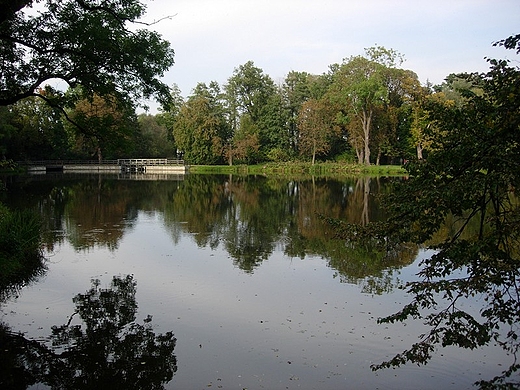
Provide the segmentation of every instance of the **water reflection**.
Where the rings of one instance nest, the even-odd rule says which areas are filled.
[[[39,253],[27,254],[25,255],[28,256],[20,266],[16,267],[16,271],[8,270],[4,274],[2,269],[0,272],[0,303],[17,296],[24,287],[38,282],[47,271],[47,265],[43,253],[37,252]]]
[[[3,351],[0,355],[0,387],[24,389],[31,385],[39,383],[58,389],[92,389],[100,386],[104,388],[145,389],[160,389],[171,380],[177,369],[177,363],[174,351],[176,340],[171,332],[156,335],[152,329],[151,316],[147,317],[141,325],[136,322],[137,303],[135,298],[136,283],[131,275],[124,277],[114,277],[109,288],[101,288],[99,280],[93,280],[91,289],[85,293],[76,295],[73,299],[76,309],[65,325],[54,326],[48,342],[26,339],[22,334],[11,331],[8,325],[0,323],[0,343]]]
[[[11,185],[12,202],[28,199],[23,206],[38,208],[47,222],[49,232],[45,238],[49,251],[62,240],[68,240],[76,250],[87,250],[95,246],[116,249],[126,232],[132,229],[139,212],[158,213],[173,242],[177,243],[182,235],[189,234],[199,247],[225,248],[236,267],[251,274],[277,249],[290,257],[304,259],[309,256],[324,257],[342,282],[355,283],[362,281],[369,292],[379,293],[391,290],[389,272],[412,262],[417,252],[417,248],[408,248],[403,252],[390,257],[364,245],[353,246],[334,238],[334,231],[318,217],[324,215],[353,223],[363,224],[384,218],[377,202],[377,195],[386,190],[388,178],[348,178],[338,179],[309,177],[305,179],[271,178],[260,176],[188,175],[182,180],[134,182],[101,175],[71,180],[65,174],[60,178],[46,183],[25,181],[22,186]],[[21,192],[32,194],[28,197],[19,195]]]

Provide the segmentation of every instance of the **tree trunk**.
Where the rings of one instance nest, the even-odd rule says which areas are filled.
[[[317,143],[315,138],[313,139],[313,143],[312,160],[312,165],[316,164],[315,163],[315,159],[317,146],[316,145]]]
[[[362,122],[364,138],[363,140],[364,148],[364,157],[365,163],[366,165],[370,165],[370,146],[369,148],[370,133],[371,119],[372,113],[370,110],[369,112],[363,111],[363,115]]]
[[[230,143],[229,145],[228,162],[229,166],[232,166],[233,164],[233,153],[232,146]]]
[[[422,160],[423,159],[422,148],[421,144],[419,142],[416,147],[417,153],[417,158],[418,160]]]
[[[358,164],[363,164],[364,159],[363,150],[361,148],[357,148],[355,149],[358,161]]]
[[[97,149],[96,153],[97,151],[98,162],[101,163],[102,161],[102,155],[100,145],[99,147],[98,145]]]

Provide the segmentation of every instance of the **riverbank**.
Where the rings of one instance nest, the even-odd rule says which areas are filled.
[[[0,300],[12,289],[16,290],[16,286],[22,286],[41,273],[44,266],[44,259],[41,250],[41,226],[40,216],[29,210],[11,210],[0,202]]]
[[[389,176],[401,176],[407,174],[406,170],[402,166],[396,165],[365,165],[351,164],[329,163],[309,164],[311,163],[267,163],[258,165],[193,165],[188,168],[190,173],[206,173],[235,174],[246,175],[251,174],[274,175],[283,175],[306,174],[321,176],[338,175],[351,176],[355,175],[370,176],[378,176],[382,175]]]

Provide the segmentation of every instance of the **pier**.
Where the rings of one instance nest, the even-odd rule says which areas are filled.
[[[136,174],[140,173],[159,174],[182,174],[186,173],[186,167],[183,160],[175,159],[119,159],[117,160],[87,160],[83,161],[79,160],[50,160],[42,161],[20,162],[19,165],[27,167],[28,172],[33,173],[60,172],[66,172],[87,173],[91,172],[108,173],[129,173]]]
[[[170,159],[119,159],[117,161],[122,173],[174,173],[185,172],[184,160]]]

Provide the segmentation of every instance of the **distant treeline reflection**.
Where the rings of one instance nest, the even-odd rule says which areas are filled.
[[[37,208],[43,215],[46,226],[45,245],[51,251],[57,243],[67,240],[79,251],[95,246],[102,246],[115,250],[126,231],[132,227],[140,213],[159,213],[175,244],[182,235],[190,234],[199,247],[224,247],[236,265],[245,272],[251,273],[278,248],[288,256],[303,259],[309,256],[323,257],[336,272],[341,281],[357,283],[366,277],[364,288],[371,292],[380,293],[392,288],[384,281],[391,269],[411,263],[417,254],[417,248],[408,248],[405,253],[389,256],[365,245],[356,247],[335,238],[335,232],[318,217],[322,215],[352,223],[364,224],[384,219],[377,197],[390,189],[387,181],[396,179],[366,177],[337,179],[312,177],[295,179],[257,176],[205,175],[188,175],[181,181],[124,181],[101,175],[69,180],[66,175],[48,181],[38,180],[37,186],[26,180],[22,186],[12,183],[10,191],[14,203],[27,199],[33,204],[23,203],[18,206]],[[34,193],[29,197],[21,195],[21,191]],[[375,286],[371,277],[379,278]]]

